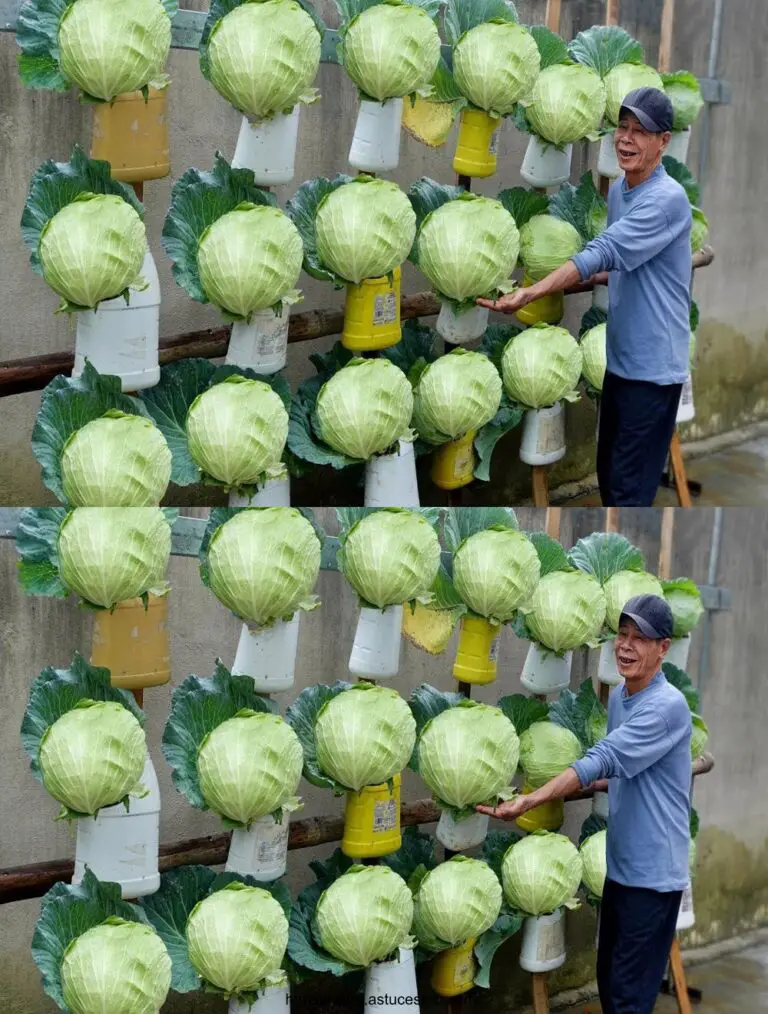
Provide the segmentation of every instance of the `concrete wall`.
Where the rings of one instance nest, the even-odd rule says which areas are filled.
[[[719,73],[733,85],[734,105],[714,108],[704,204],[711,221],[711,237],[719,258],[697,281],[696,296],[701,305],[700,352],[695,382],[698,419],[685,435],[698,437],[727,431],[768,415],[768,374],[763,286],[768,262],[763,215],[755,212],[768,183],[768,163],[759,97],[765,90],[764,46],[768,40],[768,8],[751,0],[733,0],[726,5]],[[32,171],[46,158],[67,159],[73,143],[89,144],[91,110],[68,95],[24,91],[17,78],[14,36],[0,36],[0,334],[0,360],[70,349],[74,338],[66,320],[51,315],[57,299],[30,268],[17,226]],[[174,179],[190,165],[208,167],[216,148],[231,157],[240,119],[201,76],[195,52],[174,50],[170,59],[170,115]],[[344,169],[356,111],[355,89],[337,66],[323,65],[318,79],[323,102],[303,111],[296,181]],[[0,502],[15,504],[50,502],[28,443],[40,395],[33,393],[2,400],[0,408]],[[159,241],[172,180],[168,179],[146,186],[148,237],[159,268],[163,294],[161,335],[170,335],[218,324],[216,313],[191,301],[174,282]],[[713,0],[677,0],[673,63],[705,76]],[[582,477],[594,469],[594,410],[586,401],[569,409],[569,456],[552,472],[553,483]],[[517,461],[518,434],[512,433],[496,452],[491,487],[474,494],[475,502],[513,502],[529,493],[529,473]],[[404,135],[400,168],[393,176],[404,188],[423,174],[449,182],[454,141],[434,153]],[[649,62],[656,61],[662,0],[624,0],[621,23],[644,42]],[[360,500],[355,475],[316,474],[296,488],[305,503],[346,503]],[[526,139],[507,126],[501,138],[498,176],[476,188],[493,196],[503,187],[516,185]],[[567,38],[604,18],[603,0],[573,0],[563,6],[562,34]],[[330,347],[331,338],[291,348],[288,375],[294,385],[311,371],[307,354]],[[338,304],[341,297],[327,286],[304,278],[305,308]],[[170,503],[214,503],[212,491],[189,490],[171,494]],[[544,0],[518,2],[521,18],[529,23],[544,21]],[[575,329],[589,299],[572,297],[565,324]],[[574,156],[574,179],[596,153],[587,146]],[[404,278],[404,291],[425,289],[424,280],[409,268]],[[336,24],[331,0],[317,4],[330,24]],[[437,491],[425,481],[424,496],[435,502]],[[279,188],[278,197],[284,202],[294,187]],[[690,165],[697,166],[697,127]],[[188,7],[206,9],[203,0],[188,0]]]
[[[725,938],[768,921],[768,815],[761,801],[768,765],[764,748],[768,689],[763,673],[768,641],[763,606],[768,510],[726,510],[718,582],[733,592],[733,612],[713,614],[711,663],[707,674],[697,674],[702,632],[695,636],[690,671],[703,690],[703,712],[709,723],[716,768],[697,784],[695,802],[702,818],[696,898],[698,924],[691,937],[695,944]],[[68,666],[73,651],[90,652],[89,616],[71,603],[23,597],[18,585],[13,544],[0,541],[0,684],[5,704],[0,711],[0,868],[72,856],[75,844],[62,825],[53,823],[57,807],[32,776],[18,739],[30,683],[45,666]],[[195,559],[174,557],[170,566],[173,686],[146,692],[149,743],[160,780],[162,801],[161,842],[169,842],[221,830],[215,817],[193,811],[174,789],[159,747],[172,689],[191,672],[210,675],[216,657],[231,665],[240,626],[201,584]],[[295,691],[283,695],[282,708],[306,685],[344,678],[356,620],[355,596],[338,573],[323,572],[318,587],[323,607],[302,618]],[[32,901],[0,906],[0,1010],[15,1014],[42,1014],[55,1009],[42,992],[28,949],[40,902]],[[702,509],[677,513],[673,573],[706,582],[713,511]],[[518,936],[496,960],[492,989],[467,1005],[466,1011],[507,1012],[526,1001],[528,983],[517,967]],[[593,976],[594,913],[587,906],[569,917],[569,962],[553,979],[552,990],[585,982]],[[452,687],[453,644],[443,656],[431,657],[404,643],[400,674],[391,684],[406,698],[422,680],[444,690]],[[517,690],[526,647],[506,629],[501,636],[498,683],[474,695],[490,703]],[[646,552],[648,569],[656,568],[660,531],[659,511],[622,511],[622,531]],[[316,1006],[325,1013],[360,1009],[349,985],[323,980],[311,987]],[[562,542],[566,547],[603,525],[602,511],[574,509],[563,514]],[[331,853],[333,845],[290,854],[290,886],[295,892],[311,879],[306,861]],[[341,803],[324,792],[302,784],[306,816],[341,812]],[[223,1011],[220,1000],[186,999],[169,1003],[167,1012]],[[575,836],[588,811],[588,803],[568,806],[566,832]],[[532,531],[544,527],[543,511],[520,510],[520,526]],[[424,798],[425,787],[407,771],[404,784],[404,799]],[[596,666],[596,652],[574,664],[574,685]],[[336,529],[333,512],[319,509],[318,518],[330,533]],[[423,1010],[442,1010],[424,984]]]

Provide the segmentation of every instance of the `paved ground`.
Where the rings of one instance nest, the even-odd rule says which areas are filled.
[[[702,990],[702,1002],[693,1006],[694,1014],[762,1014],[768,1010],[768,944],[717,960],[709,965],[697,965],[688,971],[689,985]],[[661,997],[656,1007],[656,1014],[674,1014],[678,1009],[676,1001],[669,997]],[[582,1004],[568,1009],[564,1014],[600,1014],[600,1004]]]

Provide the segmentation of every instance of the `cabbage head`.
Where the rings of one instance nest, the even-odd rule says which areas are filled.
[[[535,832],[512,845],[505,855],[502,864],[502,882],[505,897],[511,906],[530,916],[551,914],[575,897],[582,878],[582,859],[575,845],[566,836],[547,832]]]
[[[692,726],[691,749],[692,759],[695,760],[702,755],[706,748],[708,741],[709,733],[708,726],[700,716],[694,714],[692,717]]]
[[[257,122],[262,122],[293,108],[299,102],[306,98],[318,71],[321,51],[321,37],[311,16],[294,0],[266,0],[266,2],[245,2],[232,9],[213,27],[208,46],[208,68],[210,81],[219,93],[239,111]]]
[[[197,252],[197,260],[202,287],[208,300],[234,319],[250,320],[252,314],[277,305],[296,284],[302,267],[303,244],[297,228],[284,212],[274,207],[243,202],[237,208],[222,215],[205,230],[200,239]]]
[[[518,258],[520,239],[516,224],[511,214],[497,200],[477,195],[468,195],[446,203],[425,218],[420,228],[417,241],[418,267],[439,294],[458,303],[496,293],[499,287],[510,279]]]
[[[279,972],[285,953],[288,937],[288,921],[279,902],[266,890],[233,881],[224,888],[209,895],[197,904],[190,915],[185,928],[189,958],[195,969],[205,982],[228,994],[234,994],[255,991],[266,977]]]
[[[365,968],[394,954],[400,946],[408,946],[414,909],[411,891],[402,878],[387,866],[359,866],[355,865],[332,883],[321,895],[315,913],[315,931],[323,948],[334,957],[350,965]]]
[[[247,828],[252,822],[276,811],[295,796],[301,777],[303,765],[303,750],[296,733],[279,715],[243,709],[235,716],[223,722],[205,737],[200,746],[197,758],[197,771],[201,791],[208,808],[235,825]]]
[[[534,38],[528,30],[517,24],[506,21],[500,23],[486,22],[473,27],[458,40],[453,50],[453,74],[460,91],[475,106],[497,116],[503,116],[512,112],[517,102],[529,94],[540,72],[540,53]]]
[[[414,934],[421,943],[429,948],[430,942],[447,944],[454,948],[479,936],[491,927],[498,917],[502,902],[502,888],[497,876],[485,862],[459,854],[429,872],[421,882],[415,899]]]
[[[583,872],[582,879],[591,896],[598,899],[602,898],[607,871],[607,830],[601,830],[584,840],[580,848],[583,865]]]
[[[428,365],[421,375],[414,393],[414,427],[423,439],[437,444],[456,439],[487,424],[498,412],[502,394],[502,383],[497,369],[485,355],[461,348],[457,348]]]
[[[383,2],[370,6],[354,18],[344,32],[342,46],[342,62],[347,73],[365,96],[380,102],[413,94],[429,85],[440,60],[441,42],[436,25],[425,9],[411,4]]]
[[[55,214],[42,229],[39,250],[45,282],[71,306],[83,309],[95,309],[100,302],[118,297],[136,282],[147,250],[146,229],[138,213],[124,198],[114,195],[82,193]]]
[[[453,581],[457,592],[468,607],[476,614],[497,623],[508,622],[520,606],[529,600],[538,583],[540,575],[540,560],[533,543],[521,532],[511,529],[496,530],[492,528],[472,535],[463,542],[455,553],[453,563]]]
[[[672,103],[674,116],[673,123],[673,131],[681,131],[691,126],[698,117],[705,103],[702,96],[700,86],[696,77],[688,72],[683,71],[675,73],[662,75],[664,90]]]
[[[643,594],[649,594],[664,597],[663,587],[655,576],[646,572],[626,571],[620,571],[607,580],[604,585],[607,604],[606,621],[612,631],[617,632],[622,611],[625,605],[631,598]]]
[[[610,70],[603,80],[606,90],[606,119],[614,127],[618,125],[620,111],[623,101],[630,92],[642,87],[649,87],[664,91],[663,80],[656,70],[648,65],[640,64],[622,63]]]
[[[707,243],[709,235],[709,223],[707,218],[701,209],[693,206],[692,213],[691,248],[693,253],[700,251]]]
[[[161,0],[78,0],[66,8],[60,22],[58,32],[59,63],[63,75],[78,86],[87,96],[110,102],[120,95],[142,89],[146,86],[162,84],[163,71],[171,45],[171,21]]]
[[[343,543],[340,565],[345,577],[363,601],[380,609],[412,601],[427,596],[438,573],[441,551],[438,537],[433,527],[425,517],[414,511],[394,508],[382,510],[366,515],[350,529]]]
[[[172,456],[163,434],[152,421],[144,417],[111,410],[101,417],[88,422],[69,437],[63,447],[60,460],[63,491],[67,502],[75,506],[108,507],[145,507],[158,505],[165,494],[171,475]]]
[[[568,331],[563,328],[554,326],[537,326],[525,330],[514,337],[505,347],[502,358],[502,375],[505,388],[511,399],[530,409],[549,407],[570,395],[577,386],[582,370],[582,353],[578,343]]]
[[[510,785],[518,764],[520,745],[515,728],[499,708],[477,702],[467,702],[445,710],[427,723],[421,732],[418,743],[418,766],[420,776],[441,803],[458,810],[496,800],[499,794]]]
[[[589,385],[596,391],[602,391],[607,364],[607,356],[606,341],[607,325],[603,323],[589,329],[583,334],[580,340],[583,361],[582,374]]]
[[[325,383],[318,394],[316,405],[316,425],[321,439],[335,450],[352,458],[364,460],[391,450],[400,438],[408,438],[413,410],[413,391],[405,374],[388,359],[361,359],[352,360]]]
[[[565,65],[557,64],[544,69],[538,77],[529,101],[524,103],[526,117],[531,128],[543,140],[559,147],[576,142],[595,132],[599,126],[605,110],[606,97],[605,88],[598,74],[590,68],[580,64]]]
[[[67,515],[61,525],[58,540],[58,561],[60,578],[66,586],[89,603],[109,609],[119,602],[135,599],[149,592],[160,592],[166,589],[165,575],[171,551],[171,528],[162,511],[154,507],[109,508],[77,507]]]
[[[408,196],[394,182],[366,176],[359,176],[331,191],[319,204],[315,221],[315,236],[318,255],[322,263],[347,282],[357,284],[368,278],[379,278],[389,275],[409,256],[416,233],[416,216]]]
[[[581,758],[584,752],[582,745],[574,733],[567,729],[546,720],[534,723],[520,735],[520,766],[524,773],[527,787],[534,789],[540,788]]]
[[[279,467],[287,438],[289,422],[288,413],[282,400],[268,383],[234,375],[204,391],[193,401],[186,418],[187,441],[191,456],[204,473],[231,488],[257,484],[269,470]]]
[[[137,790],[146,759],[146,742],[144,732],[135,716],[118,702],[94,701],[85,699],[50,725],[41,739],[39,760],[43,783],[47,791],[72,814],[94,816],[103,808],[117,804]]]
[[[673,638],[681,638],[687,636],[696,626],[705,612],[702,602],[700,592],[695,583],[687,579],[680,580],[663,583],[664,596],[673,613]]]
[[[557,654],[562,654],[593,642],[601,630],[605,621],[606,603],[605,596],[600,585],[592,575],[579,570],[571,572],[553,572],[542,576],[530,602],[523,610],[527,627],[537,642]]]
[[[543,279],[579,252],[583,246],[582,238],[574,226],[570,223],[548,214],[534,215],[520,230],[520,258],[524,266],[527,277],[534,282]]]
[[[224,606],[248,624],[258,628],[270,626],[276,620],[290,618],[297,610],[314,607],[310,596],[320,570],[321,546],[312,524],[296,509],[285,507],[249,508],[241,511],[218,528],[212,536],[208,552],[208,570],[211,589]]]
[[[400,772],[409,762],[416,741],[416,724],[408,704],[395,690],[361,681],[327,701],[319,711],[315,722],[314,733],[318,763],[323,771],[348,789],[358,791],[367,786],[384,784]]]

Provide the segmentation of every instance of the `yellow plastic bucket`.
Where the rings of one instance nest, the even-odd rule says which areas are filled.
[[[516,315],[520,322],[528,326],[532,326],[538,323],[559,324],[564,314],[564,292],[557,292],[544,297],[531,303],[517,311]],[[526,274],[523,279],[523,287],[528,287],[534,283]]]
[[[431,473],[432,482],[441,489],[450,490],[458,489],[471,483],[474,478],[474,448],[473,443],[477,431],[470,431],[462,437],[441,446],[433,454]]]
[[[516,821],[517,825],[523,830],[530,833],[540,830],[557,831],[561,828],[564,821],[564,800],[558,799],[534,808],[521,816]],[[526,784],[522,789],[525,796],[534,790]]]
[[[347,284],[344,323],[341,339],[344,347],[354,352],[374,351],[390,347],[398,343],[401,338],[400,303],[401,291],[401,270],[399,266],[393,273],[391,285],[388,277],[365,279],[358,285]]]
[[[147,102],[140,91],[119,95],[112,104],[102,103],[95,105],[91,141],[91,158],[108,161],[111,165],[113,178],[126,182],[134,183],[163,178],[171,171],[167,107],[167,90],[150,89]]]
[[[366,859],[387,855],[397,851],[402,843],[400,823],[400,795],[401,775],[394,777],[391,791],[388,783],[365,787],[359,792],[348,792],[346,797],[345,824],[341,847],[344,854],[353,859]]]
[[[476,963],[473,951],[477,938],[472,938],[459,947],[449,949],[438,954],[433,961],[431,980],[432,987],[437,994],[444,997],[453,997],[467,992],[472,989],[476,970]]]
[[[95,615],[92,639],[91,663],[96,666],[108,668],[111,672],[112,685],[129,691],[164,685],[171,680],[170,646],[167,618],[167,596],[157,597],[150,595],[146,611],[141,598],[120,602],[113,612],[99,611]]]
[[[453,669],[453,676],[457,681],[477,685],[486,685],[496,680],[498,635],[501,627],[493,625],[485,619],[477,616],[465,616],[462,620],[457,653]]]
[[[496,172],[497,164],[496,147],[497,133],[502,121],[479,109],[465,108],[461,114],[456,150],[453,162],[453,169],[457,174],[478,178],[488,178]]]

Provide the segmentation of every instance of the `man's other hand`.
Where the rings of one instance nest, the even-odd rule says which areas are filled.
[[[480,298],[476,300],[477,305],[499,312],[507,314],[513,314],[536,299],[536,297],[531,288],[520,288],[510,293],[502,295],[498,300],[488,300]]]

